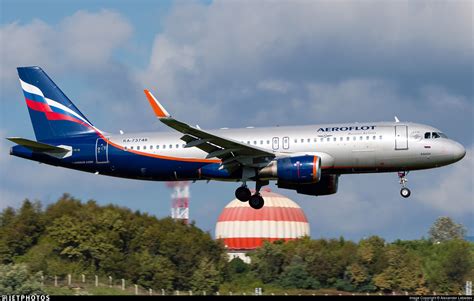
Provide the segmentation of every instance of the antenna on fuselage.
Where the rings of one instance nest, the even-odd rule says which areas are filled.
[[[394,116],[395,120],[395,122],[399,123],[400,122],[397,116]]]

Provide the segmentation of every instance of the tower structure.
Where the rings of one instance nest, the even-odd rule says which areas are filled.
[[[167,182],[166,185],[172,190],[171,199],[172,197],[171,210],[171,217],[176,220],[181,220],[188,224],[189,216],[189,199],[190,195],[189,190],[189,181],[176,181],[174,182]]]

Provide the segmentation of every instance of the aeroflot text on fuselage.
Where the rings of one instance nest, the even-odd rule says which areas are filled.
[[[354,131],[363,130],[374,130],[376,126],[372,125],[373,126],[357,126],[339,127],[334,127],[320,128],[316,131],[319,132],[326,132],[343,131],[347,131],[356,130]]]

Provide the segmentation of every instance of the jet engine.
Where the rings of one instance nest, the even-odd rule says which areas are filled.
[[[294,184],[307,184],[318,183],[321,178],[321,157],[310,155],[302,155],[304,156],[285,157],[274,160],[270,164],[259,171],[259,178],[264,179],[277,179],[282,182]]]

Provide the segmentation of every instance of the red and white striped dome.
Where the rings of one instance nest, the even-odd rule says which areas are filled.
[[[288,198],[276,193],[270,191],[267,189],[261,191],[265,204],[263,208],[257,210],[250,207],[248,202],[242,202],[237,199],[235,199],[226,206],[219,217],[216,227],[216,239],[223,239],[226,247],[231,250],[249,250],[254,249],[263,245],[263,241],[287,240],[293,240],[300,237],[310,235],[310,228],[306,217],[302,209],[294,202]]]

